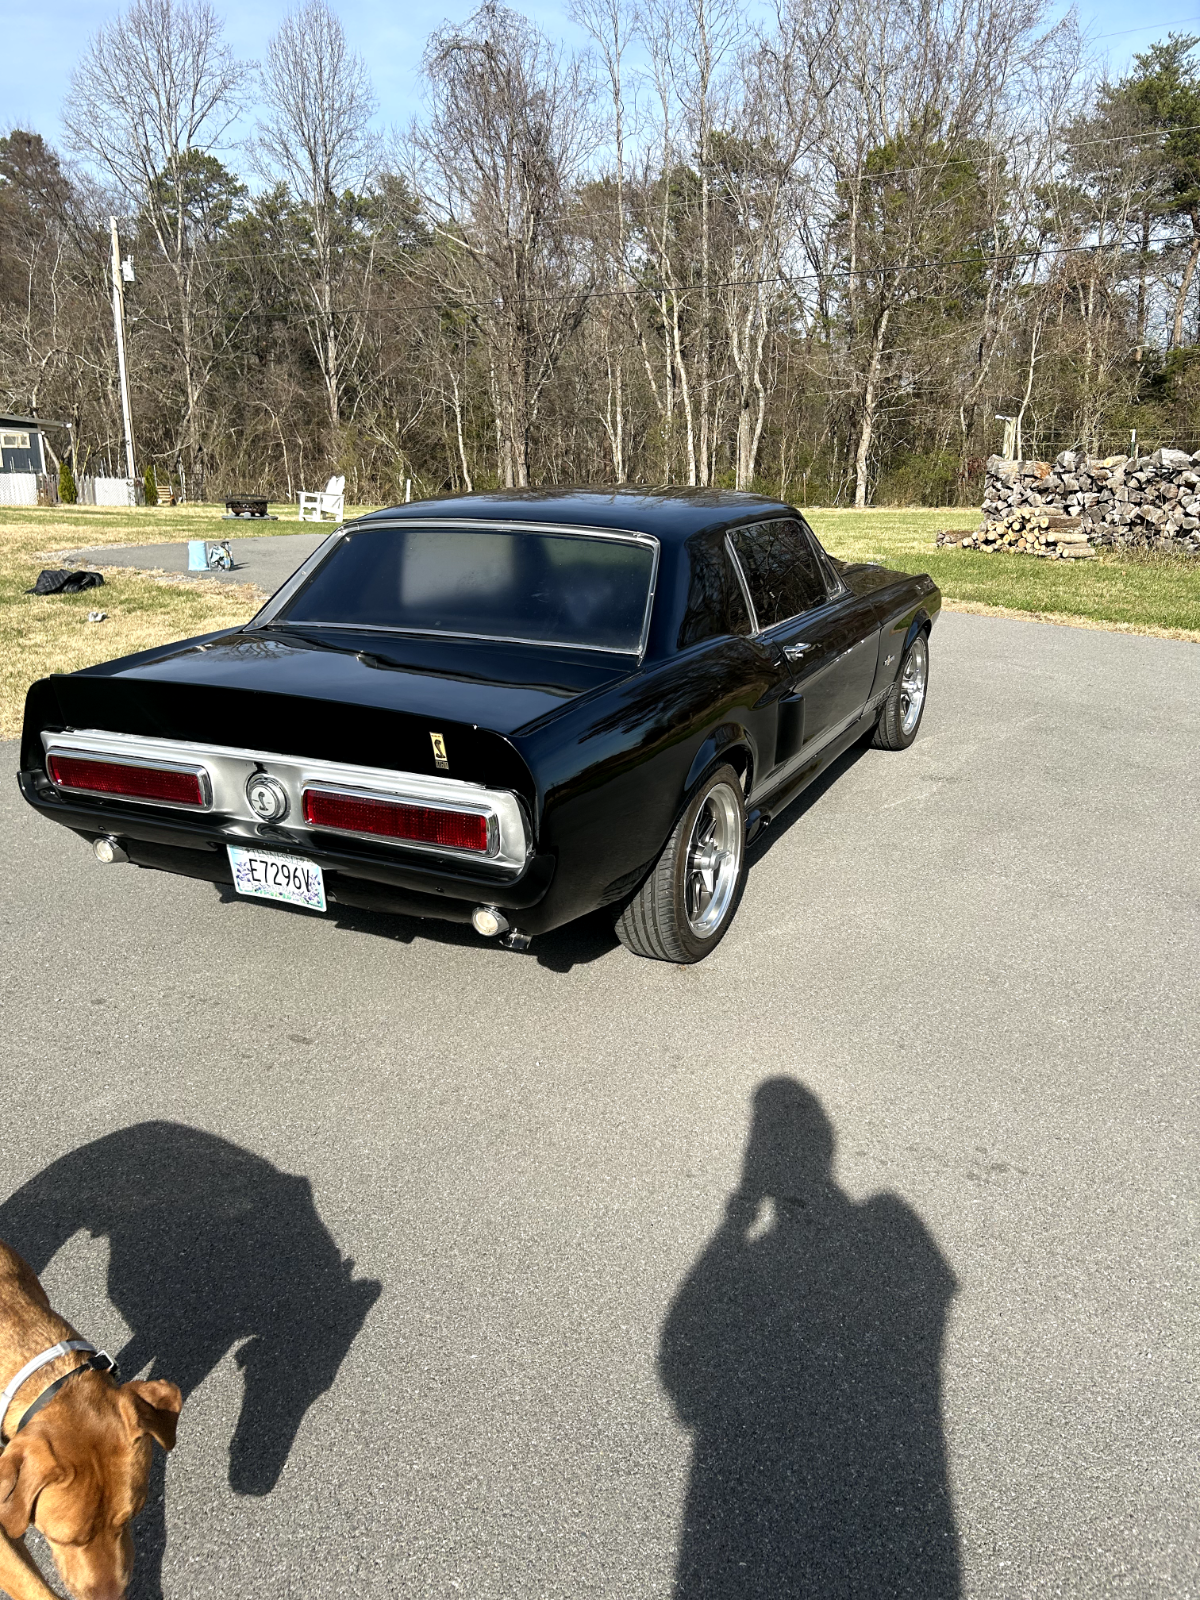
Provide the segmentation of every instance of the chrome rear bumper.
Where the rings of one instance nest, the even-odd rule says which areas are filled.
[[[55,753],[197,769],[203,773],[204,805],[184,807],[191,815],[210,818],[224,836],[261,842],[269,830],[250,804],[247,792],[253,778],[265,775],[275,781],[287,799],[287,810],[276,820],[287,834],[308,837],[331,830],[315,828],[305,821],[302,798],[305,788],[333,790],[350,795],[483,816],[487,822],[487,852],[337,829],[337,837],[365,840],[399,854],[437,855],[520,872],[529,860],[533,842],[523,807],[514,793],[448,778],[290,756],[269,752],[83,729],[40,735],[47,760]],[[119,803],[141,808],[160,804],[122,795]],[[86,799],[89,791],[60,787],[63,797]]]

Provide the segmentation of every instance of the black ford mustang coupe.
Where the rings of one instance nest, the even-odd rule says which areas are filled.
[[[868,735],[892,751],[910,745],[921,721],[928,679],[928,637],[941,605],[932,579],[831,559],[793,507],[756,496],[717,491],[624,489],[480,494],[395,507],[339,527],[244,627],[181,642],[33,684],[27,700],[19,785],[33,807],[92,842],[97,857],[213,880],[247,894],[325,911],[328,902],[467,922],[514,947],[600,907],[612,907],[619,939],[637,954],[685,964],[705,957],[729,928],[745,883],[748,841],[851,743]]]

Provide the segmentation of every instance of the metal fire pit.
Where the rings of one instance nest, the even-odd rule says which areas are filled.
[[[226,500],[226,514],[230,517],[268,519],[268,498],[249,495],[236,495]]]

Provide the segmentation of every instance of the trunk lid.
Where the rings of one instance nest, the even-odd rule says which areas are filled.
[[[94,728],[434,774],[440,771],[467,781],[508,788],[534,798],[532,777],[509,738],[520,728],[629,673],[632,659],[501,643],[376,635],[270,629],[229,634],[42,680],[31,691],[27,710],[26,753],[42,728]],[[433,733],[443,740],[449,767],[437,766]]]

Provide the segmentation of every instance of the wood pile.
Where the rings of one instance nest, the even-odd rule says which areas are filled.
[[[937,542],[990,551],[1006,550],[1046,557],[1074,559],[1096,554],[1098,548],[1134,546],[1168,549],[1200,556],[1200,454],[1164,448],[1144,457],[1089,458],[1082,452],[1064,451],[1053,461],[1009,461],[995,455],[988,460],[983,505],[984,521],[972,535],[940,534]]]
[[[948,530],[937,535],[938,545],[952,545],[989,552],[1011,551],[1054,559],[1096,558],[1098,552],[1079,518],[1044,511],[1018,510],[965,535],[958,530]]]

